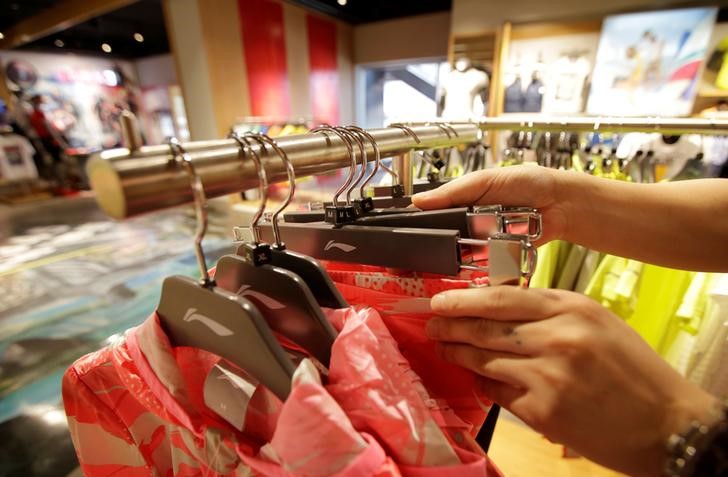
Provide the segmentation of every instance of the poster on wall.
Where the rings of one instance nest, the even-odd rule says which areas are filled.
[[[539,113],[572,115],[584,112],[591,74],[599,42],[599,32],[574,34],[532,39],[513,40],[509,48],[510,52],[504,78],[504,113]]]
[[[139,92],[133,67],[129,62],[79,56],[9,51],[1,51],[0,64],[4,70],[8,86],[20,106],[29,114],[31,98],[36,95],[43,96],[42,108],[46,117],[64,137],[72,148],[109,148],[117,146],[121,139],[119,116],[125,108],[137,113],[139,102]]]
[[[690,115],[697,88],[698,81],[717,14],[717,8],[689,8],[681,9],[610,16],[604,21],[587,108],[587,112],[594,115],[655,116],[683,116]]]

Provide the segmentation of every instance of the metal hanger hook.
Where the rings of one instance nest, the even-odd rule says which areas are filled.
[[[207,287],[215,284],[210,278],[202,245],[202,242],[207,231],[208,225],[207,201],[202,182],[200,177],[196,171],[189,154],[183,147],[180,141],[175,137],[170,137],[168,143],[173,157],[172,162],[176,164],[181,164],[189,176],[190,183],[196,212],[197,224],[194,243],[196,257],[202,278],[201,285]]]
[[[357,145],[359,149],[362,160],[361,163],[360,171],[346,192],[347,205],[351,203],[351,194],[352,192],[362,180],[366,172],[368,161],[366,149],[363,142],[358,134],[344,127],[336,127],[333,128],[349,136]],[[359,197],[363,199],[363,196]]]
[[[285,248],[280,235],[278,220],[279,215],[286,209],[292,200],[295,194],[296,184],[295,171],[293,165],[285,151],[279,146],[277,142],[266,134],[249,132],[244,135],[259,142],[261,149],[267,152],[266,144],[271,146],[284,164],[287,174],[289,185],[289,193],[284,201],[273,213],[271,217],[271,223],[274,236],[275,246],[281,249]]]
[[[372,170],[361,185],[360,188],[360,197],[364,199],[365,193],[365,189],[369,182],[373,179],[381,165],[381,157],[380,150],[376,141],[372,135],[365,130],[357,126],[352,125],[345,128],[354,131],[366,138],[371,143],[375,156],[375,164]]]
[[[236,141],[239,146],[239,151],[238,156],[243,164],[248,150],[257,172],[259,183],[260,204],[251,221],[250,228],[254,243],[259,244],[261,240],[258,224],[265,211],[269,193],[267,174],[259,155],[251,145],[249,139],[243,137],[238,133],[232,131],[228,137]]]
[[[421,141],[417,134],[408,126],[404,124],[400,123],[396,123],[394,124],[390,124],[389,127],[397,128],[402,130],[408,135],[413,138],[418,145],[421,144]]]
[[[311,130],[312,133],[323,133],[326,137],[328,142],[329,138],[327,132],[331,132],[338,136],[344,143],[349,153],[351,160],[348,178],[335,193],[333,197],[333,206],[337,208],[339,207],[339,198],[342,193],[348,189],[355,175],[356,165],[356,155],[349,137],[329,125],[324,124]],[[346,205],[351,205],[349,200]]]

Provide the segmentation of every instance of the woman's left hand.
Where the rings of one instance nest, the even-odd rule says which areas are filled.
[[[709,422],[718,403],[717,399],[682,377],[655,353],[626,323],[591,299],[576,293],[559,290],[524,289],[510,286],[446,291],[432,298],[432,309],[439,316],[430,320],[427,327],[428,337],[438,341],[438,351],[443,359],[470,369],[479,375],[485,393],[551,440],[565,444],[596,462],[622,472],[638,476],[659,476],[666,457],[665,444],[671,433],[682,431],[693,419]]]

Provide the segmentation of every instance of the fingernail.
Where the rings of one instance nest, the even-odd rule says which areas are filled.
[[[443,292],[436,295],[431,299],[431,308],[435,311],[441,309],[445,307],[447,302],[447,293]]]
[[[426,336],[430,339],[434,339],[438,337],[439,327],[439,318],[434,318],[429,320],[426,324],[425,331]]]

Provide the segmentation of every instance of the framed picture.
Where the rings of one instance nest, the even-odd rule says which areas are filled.
[[[717,15],[717,8],[688,8],[682,9],[618,15],[606,17],[603,26],[587,106],[587,113],[595,115],[648,116],[683,116],[690,115],[711,34]]]

